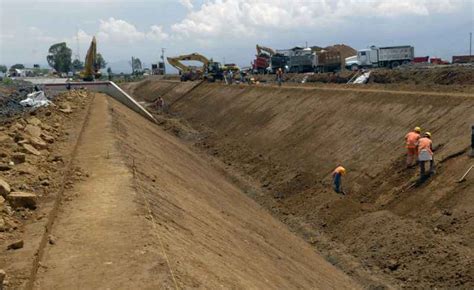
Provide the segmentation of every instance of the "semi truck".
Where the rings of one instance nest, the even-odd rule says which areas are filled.
[[[381,67],[395,68],[403,64],[407,64],[411,62],[414,58],[414,46],[404,45],[406,46],[401,46],[381,47],[371,46],[370,48],[366,49],[359,50],[355,56],[349,57],[345,59],[346,67],[351,69],[356,70],[360,68]]]

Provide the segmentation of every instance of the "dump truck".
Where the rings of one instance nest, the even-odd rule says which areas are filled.
[[[254,72],[254,73],[258,73],[262,74],[267,72],[270,65],[270,59],[276,52],[272,49],[268,47],[257,45],[256,46],[256,50],[257,52],[256,57],[252,64],[252,68]]]
[[[289,60],[289,56],[283,55],[285,54],[279,53],[278,52],[270,58],[270,65],[271,71],[272,73],[276,73],[278,69],[282,68],[281,69],[286,72],[289,70],[288,65]]]
[[[343,66],[341,54],[339,51],[334,51],[322,50],[318,52],[317,53],[317,61],[315,69],[315,72],[332,72],[336,71],[341,70]]]
[[[381,47],[371,46],[370,48],[366,49],[359,50],[355,56],[349,57],[345,59],[346,67],[351,69],[356,70],[360,68],[381,67],[395,68],[403,64],[407,64],[411,62],[414,58],[414,46],[404,45],[406,46],[401,46]]]
[[[310,72],[314,72],[316,68],[318,62],[317,55],[309,48],[305,48],[303,49],[293,50],[293,54],[289,56],[288,62],[288,66],[289,72],[298,73]]]

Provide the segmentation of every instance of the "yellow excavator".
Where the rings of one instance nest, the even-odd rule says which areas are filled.
[[[82,79],[85,81],[92,81],[96,79],[100,78],[101,75],[99,66],[97,62],[97,44],[95,36],[94,36],[92,40],[89,48],[86,55],[84,67],[84,71],[81,74]]]
[[[168,57],[167,59],[169,64],[176,68],[179,72],[181,76],[181,81],[196,80],[202,79],[206,79],[212,82],[216,80],[223,80],[223,70],[220,63],[208,59],[202,55],[197,53],[192,53],[190,54],[177,56],[175,57]],[[202,68],[198,68],[186,65],[181,62],[184,61],[197,61],[203,64]]]

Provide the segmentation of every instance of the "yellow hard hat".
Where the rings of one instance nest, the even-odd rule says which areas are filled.
[[[346,170],[343,166],[341,169],[341,174],[344,175],[346,174]]]
[[[425,136],[429,137],[430,139],[432,135],[430,132],[429,132],[425,132]]]
[[[421,128],[417,126],[417,127],[414,128],[414,131],[418,133],[422,132],[421,131]]]

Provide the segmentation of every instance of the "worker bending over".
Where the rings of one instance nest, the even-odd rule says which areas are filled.
[[[419,139],[418,144],[418,157],[420,168],[420,179],[423,179],[434,173],[434,162],[432,145],[431,134],[430,132],[426,132],[423,137]],[[428,160],[430,162],[430,166],[429,173],[427,176],[425,173],[425,164]]]
[[[333,177],[333,186],[336,193],[340,193],[345,194],[342,190],[341,188],[342,182],[342,175],[345,175],[346,171],[345,167],[339,166],[333,171],[332,175]]]
[[[406,143],[407,155],[406,164],[407,168],[413,167],[416,163],[417,148],[417,144],[420,138],[421,128],[419,127],[415,127],[414,130],[406,134],[405,139]]]

